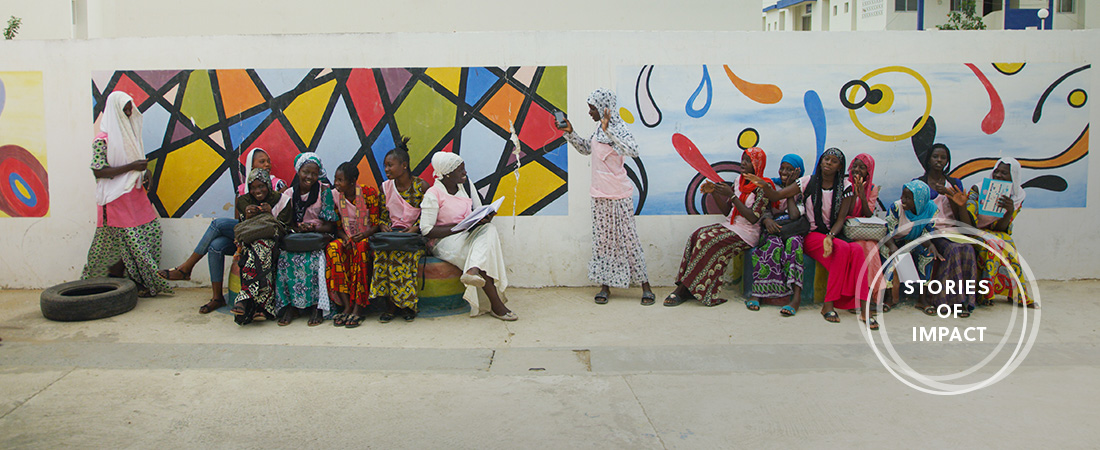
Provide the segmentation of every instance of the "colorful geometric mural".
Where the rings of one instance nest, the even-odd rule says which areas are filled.
[[[779,159],[788,152],[802,155],[810,172],[817,157],[826,147],[840,147],[850,159],[859,153],[868,153],[876,159],[875,183],[882,186],[880,200],[887,204],[899,198],[902,184],[924,173],[917,159],[935,143],[945,143],[952,151],[951,175],[962,179],[967,188],[988,175],[998,157],[1011,156],[1021,161],[1027,208],[1086,207],[1089,114],[1087,108],[1090,65],[1051,63],[989,63],[897,66],[722,66],[631,66],[618,69],[620,114],[631,126],[639,145],[638,172],[662,175],[636,183],[639,214],[694,214],[717,211],[712,201],[697,192],[704,178],[689,162],[708,164],[728,182],[737,176],[742,149],[758,145],[768,153],[767,176],[777,176]]]
[[[44,217],[48,215],[50,202],[46,164],[46,155],[43,78],[41,72],[0,72],[0,217]]]
[[[235,187],[241,181],[243,160],[251,148],[262,147],[273,157],[273,174],[289,182],[294,177],[293,156],[311,150],[320,154],[330,175],[340,163],[352,160],[360,169],[360,183],[377,186],[386,179],[381,165],[385,155],[403,136],[411,139],[408,145],[414,174],[431,181],[430,156],[437,151],[455,152],[464,158],[470,181],[485,202],[504,197],[500,215],[565,215],[567,211],[567,148],[561,132],[553,126],[553,110],[566,111],[566,67],[392,68],[370,69],[261,69],[122,71],[93,73],[94,116],[97,125],[106,95],[117,90],[128,92],[144,115],[143,140],[153,173],[150,198],[163,217],[230,217]]]

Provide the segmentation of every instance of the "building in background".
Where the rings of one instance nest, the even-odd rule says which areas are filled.
[[[839,31],[896,30],[920,30],[933,29],[947,22],[949,12],[961,10],[961,0],[763,0],[762,29],[766,31]],[[1088,12],[1084,0],[976,0],[976,12],[981,16],[986,27],[991,30],[1014,29],[1055,29],[1066,30],[1096,28],[1100,25],[1100,6],[1095,5]],[[1038,11],[1045,8],[1050,16],[1041,21]]]

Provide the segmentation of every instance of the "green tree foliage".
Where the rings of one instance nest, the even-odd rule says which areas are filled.
[[[976,12],[976,5],[974,0],[961,0],[961,11],[951,11],[948,15],[948,23],[937,27],[941,30],[982,30],[987,29],[981,18]]]
[[[6,27],[3,32],[4,39],[9,40],[14,38],[18,32],[21,25],[21,18],[11,16]]]

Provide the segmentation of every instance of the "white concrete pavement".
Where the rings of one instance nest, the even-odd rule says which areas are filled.
[[[99,321],[68,323],[47,321],[38,311],[38,291],[0,291],[0,448],[282,448],[286,447],[419,448],[655,448],[986,447],[1025,448],[1038,447],[1095,448],[1100,433],[1094,426],[1100,393],[1099,305],[1092,300],[1100,281],[1041,282],[1044,308],[1038,340],[1022,366],[999,384],[962,396],[935,396],[912,390],[887,373],[861,335],[854,316],[842,312],[840,325],[825,323],[813,307],[804,307],[795,318],[782,318],[773,306],[751,313],[736,301],[710,309],[691,302],[675,308],[638,305],[640,290],[614,290],[610,305],[593,305],[589,288],[516,289],[508,293],[521,320],[509,324],[487,317],[452,316],[382,324],[371,318],[358,328],[307,327],[304,319],[284,328],[268,322],[238,328],[225,313],[196,314],[209,290],[181,289],[173,296],[142,300],[133,312]],[[985,343],[913,343],[910,328],[948,323],[908,307],[884,315],[884,329],[909,364],[931,374],[970,366],[993,348],[1016,308],[1002,303],[950,324],[988,327]]]

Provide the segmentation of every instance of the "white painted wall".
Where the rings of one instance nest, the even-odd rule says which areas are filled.
[[[89,169],[91,133],[90,72],[94,70],[196,68],[411,67],[568,64],[569,103],[575,110],[595,87],[632,88],[614,85],[617,66],[629,64],[686,64],[743,62],[811,67],[816,64],[905,64],[1009,61],[1086,63],[1100,59],[1099,30],[1036,32],[989,32],[924,33],[918,32],[810,33],[721,32],[566,32],[375,34],[102,39],[83,41],[0,41],[0,70],[44,70],[51,209],[49,218],[0,218],[0,287],[41,288],[79,277],[94,230],[94,181]],[[570,153],[569,216],[498,218],[512,283],[517,286],[587,285],[586,264],[590,254],[589,159]],[[1089,184],[1089,208],[1024,210],[1013,228],[1020,250],[1038,276],[1045,279],[1099,278],[1100,268],[1100,181]],[[671,284],[688,235],[697,227],[715,222],[715,216],[641,216],[637,221],[653,283],[661,286]],[[162,267],[172,267],[186,257],[208,224],[208,219],[160,219],[165,232]],[[195,284],[207,281],[206,264],[199,264],[194,275]],[[1089,159],[1090,174],[1100,174],[1100,158]],[[1098,101],[1088,103],[1092,117],[1100,117]],[[1084,75],[1096,79],[1095,70]]]
[[[586,0],[523,1],[505,0],[407,0],[403,1],[375,0],[329,0],[306,2],[293,0],[77,0],[87,4],[88,20],[88,37],[126,37],[335,33],[393,32],[624,30],[756,30],[758,26],[759,0],[686,0],[682,1]]]
[[[72,37],[72,25],[73,21],[71,0],[0,0],[0,28],[6,27],[9,17],[15,16],[23,19],[20,29],[15,39],[20,40],[51,39],[68,39]]]

